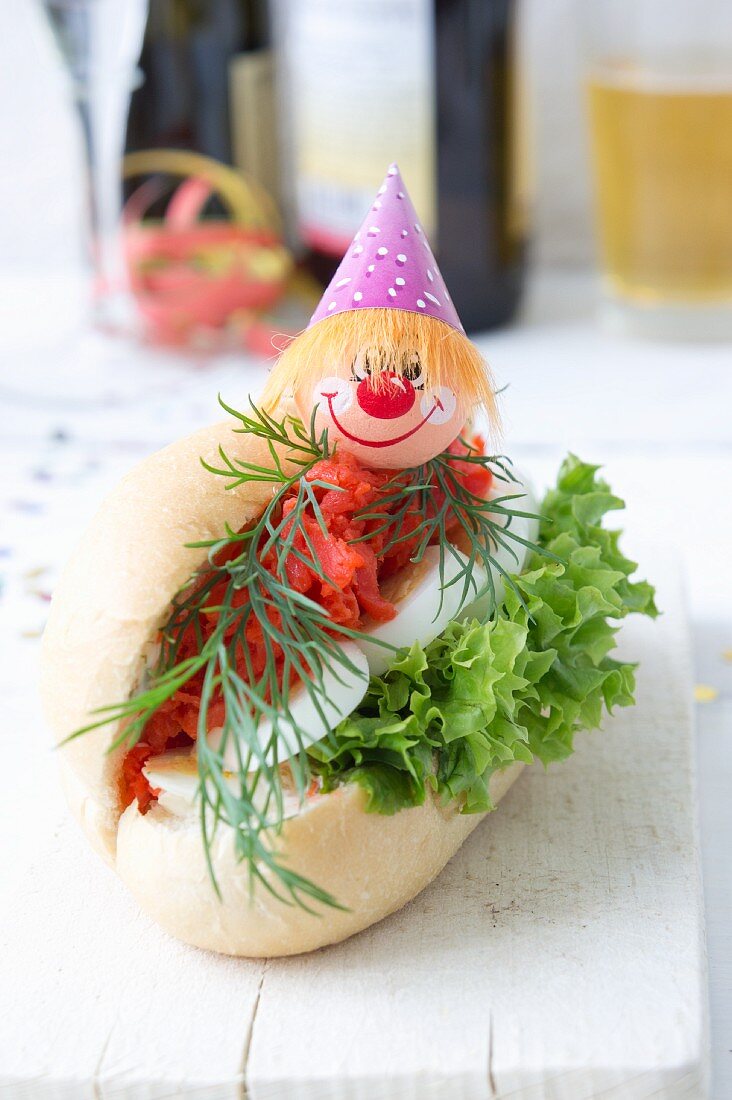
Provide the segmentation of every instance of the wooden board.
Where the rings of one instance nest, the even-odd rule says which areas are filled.
[[[609,719],[603,733],[581,738],[576,756],[546,773],[533,767],[520,779],[497,813],[480,826],[433,886],[397,915],[342,945],[294,960],[254,962],[218,958],[174,943],[141,916],[113,875],[94,858],[53,797],[34,811],[35,854],[26,867],[8,855],[0,950],[0,988],[10,1011],[0,1030],[0,1097],[16,1100],[103,1100],[339,1098],[350,1100],[569,1100],[698,1097],[705,1096],[705,968],[691,761],[690,673],[687,629],[676,575],[657,557],[644,555],[666,614],[656,624],[629,621],[621,634],[622,655],[641,660],[638,707]],[[14,699],[27,713],[28,687],[18,669]],[[33,759],[39,759],[40,718],[31,713]]]

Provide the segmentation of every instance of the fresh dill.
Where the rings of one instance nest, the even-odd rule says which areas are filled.
[[[419,563],[430,545],[437,545],[440,553],[439,566],[442,596],[447,588],[461,584],[460,607],[475,597],[475,568],[481,566],[486,578],[477,598],[490,591],[492,606],[496,601],[494,573],[499,573],[510,586],[515,587],[510,573],[496,557],[496,548],[501,547],[519,565],[515,544],[540,553],[546,552],[514,531],[511,523],[517,518],[539,519],[536,514],[511,506],[525,494],[505,456],[486,456],[478,452],[469,440],[460,438],[465,454],[442,453],[419,467],[396,473],[385,486],[377,502],[356,513],[356,518],[377,524],[362,539],[384,534],[387,538],[380,553],[385,553],[400,543],[417,540],[409,560]],[[490,472],[492,478],[516,486],[516,492],[487,496],[474,492],[457,473],[456,463],[472,464]],[[446,581],[448,557],[453,559],[458,567],[450,580]]]

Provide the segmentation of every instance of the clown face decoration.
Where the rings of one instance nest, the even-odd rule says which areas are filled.
[[[361,352],[351,361],[336,362],[325,376],[295,393],[295,400],[303,420],[309,420],[312,409],[316,409],[315,423],[318,434],[327,428],[328,440],[355,455],[364,465],[372,467],[406,468],[420,465],[446,449],[458,435],[466,420],[468,409],[452,388],[444,385],[434,388],[427,386],[426,373],[416,352],[399,365],[402,369],[389,369],[389,363],[381,363],[378,373],[373,368],[376,352]]]
[[[266,405],[273,408],[292,395],[303,422],[309,424],[314,413],[318,435],[327,430],[329,444],[351,452],[366,466],[399,469],[419,466],[446,449],[458,436],[472,411],[482,404],[492,426],[498,425],[494,388],[478,350],[468,340],[396,165],[391,166],[370,210],[315,311],[306,330],[287,347],[273,371],[264,396]]]

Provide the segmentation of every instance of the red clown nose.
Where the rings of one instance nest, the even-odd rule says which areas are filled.
[[[357,387],[357,400],[361,409],[369,415],[379,419],[393,419],[403,416],[412,409],[417,396],[410,380],[393,373],[382,374],[375,386],[370,378],[363,379]]]

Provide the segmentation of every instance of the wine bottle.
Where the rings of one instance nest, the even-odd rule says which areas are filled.
[[[130,284],[149,341],[205,353],[243,347],[269,357],[274,331],[281,332],[281,323],[272,318],[287,290],[293,257],[283,243],[276,201],[278,170],[273,56],[268,44],[268,0],[149,0],[149,14],[140,62],[140,82],[132,98],[123,168],[126,196],[124,244]]]
[[[283,79],[283,115],[292,176],[294,217],[311,269],[322,281],[329,278],[362,218],[388,163],[397,161],[417,207],[458,310],[468,330],[484,329],[506,322],[514,315],[520,296],[525,266],[526,212],[522,148],[523,132],[518,120],[514,0],[280,0],[275,27]]]
[[[269,24],[266,0],[151,0],[140,65],[141,80],[132,97],[127,132],[127,151],[176,148],[190,150],[238,167],[250,174],[270,192],[277,187],[278,175],[272,56],[269,47]]]

